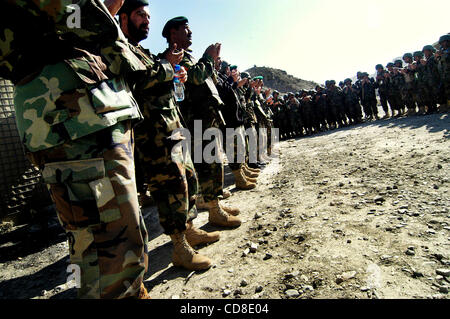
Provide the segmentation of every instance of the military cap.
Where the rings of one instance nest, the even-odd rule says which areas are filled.
[[[369,77],[368,76],[370,75],[366,72],[362,72],[361,75],[362,76],[364,77],[365,76]]]
[[[411,58],[412,60],[413,56],[411,53],[406,53],[403,55],[403,59],[407,58]]]
[[[236,65],[230,65],[230,70],[234,70],[238,68]]]
[[[230,64],[228,62],[224,61],[222,61],[221,66],[221,68],[226,68],[230,66]]]
[[[328,80],[325,81],[325,86],[328,86],[330,81]]]
[[[439,40],[439,43],[441,43],[445,41],[450,41],[450,35],[448,34],[441,36]]]
[[[384,68],[382,64],[377,64],[375,68],[377,70],[381,68],[382,70]]]
[[[252,79],[255,80],[263,80],[263,76],[256,76]]]
[[[389,68],[390,67],[394,67],[394,63],[390,62],[389,62],[386,67]]]
[[[331,80],[330,79],[329,84],[336,84],[336,81],[335,80]]]
[[[242,80],[243,79],[248,78],[250,78],[250,74],[247,72],[242,72],[241,75]]]
[[[146,6],[149,4],[148,1],[149,0],[126,0],[121,8],[118,12],[119,15],[123,13],[129,14],[134,10],[142,6]]]
[[[280,94],[280,92],[276,90],[274,90],[273,92],[273,96],[275,94]]]
[[[415,51],[413,54],[414,57],[417,57],[415,56],[419,57],[423,57],[424,56],[422,51]]]
[[[288,97],[293,96],[295,96],[293,92],[289,92],[288,95]]]
[[[432,52],[436,52],[436,49],[431,45],[427,45],[423,47],[422,52],[426,50],[430,50]]]
[[[403,65],[403,61],[399,59],[397,60],[396,61],[395,59],[394,64],[400,63],[399,64]]]
[[[340,80],[339,85],[344,84],[344,83],[345,82],[341,81]]]
[[[170,30],[173,28],[178,28],[178,27],[187,23],[188,23],[188,19],[187,18],[183,16],[178,16],[180,17],[176,17],[168,21],[165,25],[162,32],[162,36],[167,39],[169,39],[170,34]],[[125,1],[127,2],[129,0]]]
[[[346,78],[344,81],[344,83],[346,83],[350,82],[351,84],[352,80],[350,78]]]

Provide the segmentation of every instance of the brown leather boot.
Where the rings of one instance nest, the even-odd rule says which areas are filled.
[[[240,210],[238,208],[227,206],[221,203],[220,202],[220,207],[227,213],[233,216],[236,216],[240,214]]]
[[[185,234],[186,239],[190,246],[193,247],[197,246],[197,245],[209,243],[218,241],[220,238],[220,232],[217,231],[208,233],[208,232],[195,228],[192,221],[191,221],[186,224],[187,228]]]
[[[238,227],[241,225],[241,221],[238,217],[230,215],[220,207],[218,199],[213,201],[207,204],[211,205],[210,206],[209,213],[209,221],[212,225],[226,227]]]
[[[202,255],[197,252],[191,247],[187,241],[185,236],[185,232],[169,235],[174,245],[172,258],[172,262],[174,266],[182,267],[188,270],[203,270],[211,268],[211,260],[207,257]]]
[[[143,283],[141,285],[139,294],[138,299],[151,299],[151,298],[146,289]]]
[[[255,188],[257,184],[249,182],[244,176],[241,169],[240,169],[238,170],[233,171],[233,176],[234,174],[235,180],[236,188],[240,190],[250,190]]]

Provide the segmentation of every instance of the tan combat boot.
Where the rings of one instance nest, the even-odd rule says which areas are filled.
[[[218,199],[211,202],[207,204],[211,205],[210,206],[209,213],[209,221],[212,225],[226,227],[237,227],[241,225],[241,220],[237,217],[229,215],[229,214],[220,207]]]
[[[185,236],[185,232],[171,235],[170,236],[174,246],[173,250],[172,261],[174,266],[182,267],[188,270],[202,270],[209,269],[212,263],[209,258],[198,253],[191,247],[187,241]]]
[[[255,188],[256,186],[256,184],[248,181],[243,174],[242,170],[240,169],[233,171],[233,176],[234,174],[235,180],[236,188],[240,190],[250,190]]]
[[[242,174],[247,181],[255,184],[257,183],[257,179],[255,178],[250,177],[245,174],[244,168],[241,168],[241,170]]]
[[[258,175],[261,171],[260,169],[250,168],[247,163],[245,163],[241,166],[245,166],[245,168],[249,171],[256,173],[258,173]]]
[[[187,228],[185,232],[185,237],[189,245],[192,247],[202,244],[210,243],[218,241],[220,238],[220,234],[218,231],[209,233],[205,231],[195,228],[192,221],[191,221],[186,224]]]
[[[223,193],[220,199],[223,200],[228,198],[231,197],[231,192],[227,190],[223,190]]]
[[[243,173],[246,177],[253,178],[257,178],[259,175],[259,173],[253,172],[249,170],[244,166],[241,167],[243,168],[241,168],[243,172]]]
[[[236,216],[240,214],[240,210],[237,208],[229,206],[223,205],[225,204],[219,203],[220,207],[226,212],[231,215]]]
[[[390,116],[389,112],[386,112],[385,117],[384,115],[383,119],[387,119],[391,117]]]

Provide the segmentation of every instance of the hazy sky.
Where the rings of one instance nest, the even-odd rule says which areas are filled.
[[[165,22],[174,17],[182,15],[187,16],[193,35],[192,50],[199,59],[208,45],[217,42],[222,43],[222,58],[230,63],[238,65],[240,70],[248,69],[254,65],[280,68],[297,77],[322,83],[328,79],[342,80],[347,77],[352,77],[359,71],[375,72],[374,66],[379,63],[385,65],[393,59],[406,53],[421,50],[423,46],[437,41],[441,35],[450,32],[449,14],[450,8],[450,0],[405,1],[393,0],[318,0],[314,1],[294,0],[183,0],[150,0],[150,36],[142,44],[156,54],[164,50],[167,45],[161,34]]]

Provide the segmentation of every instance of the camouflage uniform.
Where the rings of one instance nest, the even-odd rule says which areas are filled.
[[[202,120],[202,137],[205,130],[212,127],[219,128],[225,124],[221,113],[219,109],[224,105],[215,86],[215,80],[217,76],[212,58],[206,54],[198,61],[189,53],[185,52],[183,59],[180,64],[186,68],[188,75],[188,79],[185,84],[186,88],[186,98],[180,105],[182,114],[188,128],[191,133],[193,142],[191,150],[193,153],[195,149],[194,132],[194,120]],[[219,163],[215,162],[208,164],[202,159],[201,163],[193,163],[198,177],[200,191],[206,203],[216,200],[219,196],[223,195],[224,171],[223,161]],[[216,148],[220,147],[220,142],[216,141],[218,144]],[[190,156],[195,160],[194,156]]]
[[[416,110],[416,103],[418,99],[417,96],[417,82],[416,73],[413,67],[412,58],[412,54],[405,54],[403,59],[407,64],[404,70],[403,76],[404,78],[404,85],[402,95],[405,103],[408,110],[408,114],[411,115],[415,114]],[[411,63],[406,62],[405,58],[411,57]]]
[[[359,103],[359,99],[357,93],[357,89],[353,86],[348,86],[346,85],[343,90],[345,103],[346,107],[349,109],[350,117],[350,121],[352,124],[359,123],[361,122],[362,116],[361,111],[361,107]],[[345,84],[350,83],[351,85],[351,80],[349,79],[345,79]]]
[[[434,112],[437,110],[437,106],[439,95],[440,79],[439,75],[438,64],[434,55],[430,55],[426,60],[426,64],[424,68],[424,77],[426,96],[427,100],[428,112]]]
[[[377,88],[380,99],[381,104],[386,118],[389,114],[388,99],[388,85],[387,81],[385,77],[385,73],[388,72],[384,70],[383,66],[379,65],[377,65],[377,73],[375,85],[375,88]],[[390,105],[391,109],[391,113],[393,113],[393,108],[392,104]]]
[[[183,127],[177,111],[177,106],[173,92],[173,83],[174,71],[170,63],[163,58],[164,54],[157,57],[153,55],[147,50],[138,45],[132,50],[147,68],[148,74],[139,82],[135,85],[134,94],[144,116],[144,121],[137,126],[135,132],[136,149],[144,178],[152,197],[157,204],[160,222],[166,235],[170,235],[186,231],[186,223],[194,219],[197,215],[195,203],[198,188],[196,175],[190,154],[183,156],[181,147],[174,147],[184,140],[180,134],[174,134],[174,131]]]
[[[377,119],[378,117],[378,112],[376,95],[375,90],[375,84],[373,78],[369,78],[369,82],[361,82],[361,103],[364,109],[365,116],[369,118],[369,119],[373,119],[374,115]]]
[[[1,25],[0,53],[0,76],[12,80],[16,86],[15,101],[17,126],[26,151],[33,163],[41,168],[44,180],[49,185],[52,197],[56,205],[58,217],[68,237],[71,262],[79,266],[81,271],[81,287],[78,292],[80,298],[121,298],[138,296],[146,266],[146,250],[147,234],[138,203],[134,175],[133,142],[132,120],[140,119],[141,115],[125,80],[146,69],[128,48],[128,44],[115,21],[101,2],[94,0],[80,2],[82,28],[68,29],[66,22],[68,15],[66,5],[72,1],[9,1],[1,3],[0,14]]]
[[[441,107],[443,105],[447,105],[447,111],[450,104],[450,57],[448,45],[450,40],[450,35],[447,34],[441,37],[439,41],[442,47],[437,58],[438,64],[438,68],[440,75],[441,82],[440,89],[441,94],[440,95],[440,101]],[[447,47],[444,47],[443,44],[446,40]]]

